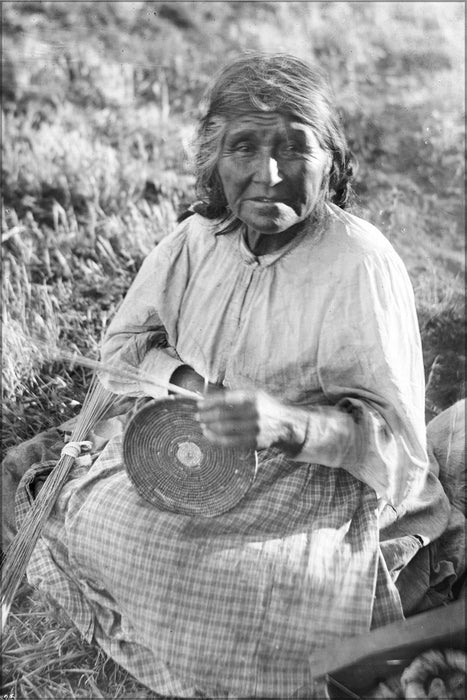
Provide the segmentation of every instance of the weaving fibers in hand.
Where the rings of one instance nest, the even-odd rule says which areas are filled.
[[[199,423],[195,418],[197,401],[181,397],[170,397],[151,402],[138,411],[128,425],[123,442],[124,463],[129,477],[141,497],[159,508],[189,515],[215,516],[231,509],[243,498],[255,478],[256,466],[256,454],[252,451],[244,451],[216,447],[204,437]]]

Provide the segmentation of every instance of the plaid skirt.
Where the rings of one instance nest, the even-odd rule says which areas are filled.
[[[143,501],[130,483],[123,465],[121,435],[111,440],[89,470],[77,467],[63,489],[30,561],[28,572],[29,581],[52,596],[63,607],[88,640],[93,640],[144,684],[165,696],[229,698],[262,697],[275,698],[324,697],[319,678],[322,670],[313,660],[342,639],[403,617],[400,599],[379,548],[379,510],[375,491],[343,470],[293,462],[274,449],[260,452],[257,477],[248,494],[230,511],[210,519],[161,511]]]

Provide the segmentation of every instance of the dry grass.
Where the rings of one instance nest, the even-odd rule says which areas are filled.
[[[100,698],[126,700],[135,699],[148,700],[160,697],[135,681],[133,677],[112,661],[97,647],[86,642],[60,609],[24,583],[20,590],[3,639],[2,694],[18,699],[31,700],[50,698],[54,700],[65,700],[77,698],[95,699]]]
[[[218,64],[243,49],[289,50],[320,63],[330,74],[353,147],[362,163],[357,178],[357,211],[381,228],[404,258],[414,283],[423,340],[430,409],[440,410],[464,394],[465,341],[463,215],[464,132],[462,3],[279,3],[2,2],[4,40],[3,87],[2,227],[3,271],[3,450],[77,414],[89,382],[89,371],[45,360],[36,339],[94,356],[105,328],[146,253],[173,227],[177,215],[194,197],[190,164],[190,136],[201,92]],[[156,698],[92,645],[88,645],[54,606],[23,584],[3,640],[3,692],[18,698]]]

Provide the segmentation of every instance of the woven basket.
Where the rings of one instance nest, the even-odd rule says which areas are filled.
[[[249,489],[255,477],[257,465],[256,452],[216,447],[206,439],[195,416],[197,409],[195,400],[178,396],[156,400],[146,405],[136,413],[127,426],[123,443],[123,457],[128,476],[141,497],[158,508],[189,515],[199,515],[213,517],[231,509],[240,501]]]

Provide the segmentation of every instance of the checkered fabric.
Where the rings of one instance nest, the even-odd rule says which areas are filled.
[[[88,639],[94,638],[113,657],[149,687],[164,695],[191,697],[313,697],[316,672],[311,670],[314,650],[333,645],[345,635],[355,635],[369,629],[375,613],[379,625],[401,618],[400,601],[379,553],[377,501],[373,490],[343,470],[294,463],[275,450],[261,451],[257,478],[249,494],[231,511],[215,518],[191,517],[158,510],[142,501],[130,483],[121,462],[121,437],[117,437],[107,447],[85,477],[77,473],[64,488],[27,570],[30,581],[52,595],[65,609]]]

